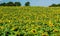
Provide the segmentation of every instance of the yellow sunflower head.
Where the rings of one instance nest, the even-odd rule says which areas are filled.
[[[33,34],[37,34],[37,31],[34,29],[33,29],[31,31]]]
[[[51,20],[49,21],[49,25],[50,27],[54,26]]]
[[[0,26],[0,29],[4,29],[4,27],[2,26]]]
[[[58,30],[56,29],[54,29],[53,32],[58,32]]]
[[[48,34],[44,33],[42,33],[42,36],[48,36]]]

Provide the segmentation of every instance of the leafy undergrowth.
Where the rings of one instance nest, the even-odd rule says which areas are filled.
[[[12,7],[14,6],[10,7],[5,6],[7,7],[5,7],[1,6],[0,9],[0,36],[60,36],[60,7],[54,7],[56,8],[52,7]]]

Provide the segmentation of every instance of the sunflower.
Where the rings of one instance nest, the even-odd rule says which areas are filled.
[[[58,30],[56,29],[54,29],[53,32],[58,32]]]
[[[9,22],[11,22],[10,19]]]
[[[18,29],[18,27],[14,27],[10,30],[17,31]]]
[[[4,29],[4,27],[2,26],[0,26],[0,29]]]
[[[51,21],[50,19],[49,24],[50,27],[54,26],[52,22]]]
[[[48,34],[44,33],[42,33],[42,36],[48,36]]]
[[[34,29],[33,29],[31,31],[33,34],[37,34],[37,31]]]

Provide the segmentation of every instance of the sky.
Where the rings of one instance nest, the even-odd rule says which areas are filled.
[[[23,7],[25,3],[25,2],[29,1],[31,6],[48,6],[52,4],[59,4],[60,2],[60,0],[0,0],[0,4],[2,2],[7,2],[11,1],[14,2],[19,1],[22,5]]]

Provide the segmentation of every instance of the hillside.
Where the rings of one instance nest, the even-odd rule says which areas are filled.
[[[18,6],[15,7],[11,6],[13,7],[9,7],[5,6],[7,7],[0,6],[0,36],[8,36],[6,35],[11,36],[60,36],[60,7],[16,7]]]

